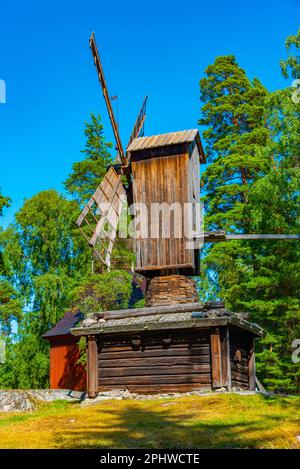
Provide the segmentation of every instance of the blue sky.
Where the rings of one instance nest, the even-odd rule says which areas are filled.
[[[88,45],[89,34],[94,29],[111,95],[117,94],[119,98],[119,115],[121,136],[125,146],[145,93],[149,95],[146,135],[197,127],[200,110],[198,82],[207,67],[217,55],[234,54],[251,78],[257,76],[271,91],[289,84],[281,77],[279,61],[285,54],[284,40],[290,34],[295,34],[300,25],[300,0],[272,1],[268,0],[247,2],[218,0],[207,2],[193,0],[177,1],[95,1],[20,0],[12,2],[2,2],[0,8],[0,79],[5,80],[7,88],[7,104],[0,104],[0,185],[2,192],[13,199],[13,206],[6,211],[1,223],[5,225],[12,221],[14,212],[22,205],[23,201],[39,191],[51,188],[63,190],[62,182],[70,172],[72,163],[81,158],[80,150],[84,145],[83,124],[91,112],[102,114],[108,141],[113,139]]]

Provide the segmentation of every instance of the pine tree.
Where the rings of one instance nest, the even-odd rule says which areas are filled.
[[[300,388],[300,370],[298,365],[293,363],[291,358],[293,340],[300,337],[300,247],[298,241],[254,241],[250,243],[253,262],[247,278],[240,284],[239,300],[245,310],[250,311],[252,320],[259,323],[265,329],[265,335],[257,347],[257,368],[258,374],[263,383],[271,390],[285,392],[298,392]],[[249,196],[250,200],[250,211],[253,231],[268,233],[299,233],[300,207],[299,185],[300,177],[300,168],[287,168],[282,165],[271,172],[252,186]]]
[[[85,132],[86,139],[85,149],[80,151],[85,155],[83,160],[73,163],[72,172],[68,177],[64,183],[66,189],[71,196],[82,206],[87,202],[103,178],[107,170],[107,168],[113,161],[110,152],[112,145],[106,142],[104,135],[104,129],[101,121],[101,117],[91,114],[91,122],[85,122]]]
[[[261,116],[253,135],[256,142],[254,149],[254,159],[250,161],[244,158],[243,145],[239,149],[240,160],[244,163],[246,172],[249,176],[248,163],[253,177],[247,178],[247,186],[240,177],[237,184],[244,186],[245,192],[235,199],[231,190],[231,180],[226,180],[226,165],[222,171],[222,163],[231,151],[230,144],[226,154],[226,133],[230,131],[234,142],[239,139],[234,133],[234,129],[223,122],[223,117],[215,113],[210,114],[212,127],[208,129],[208,136],[215,139],[208,142],[208,151],[214,166],[216,159],[219,164],[205,172],[204,186],[210,188],[206,196],[212,199],[212,203],[208,205],[208,227],[262,233],[299,233],[299,209],[300,153],[299,138],[300,134],[299,105],[292,100],[292,87],[286,89],[264,95],[262,102],[263,109],[262,113],[253,111],[256,116]],[[207,273],[218,288],[220,296],[225,299],[228,307],[237,311],[250,311],[250,319],[257,322],[264,327],[266,335],[257,346],[257,369],[259,377],[269,390],[295,392],[299,391],[300,378],[299,367],[291,361],[293,339],[300,337],[300,279],[299,275],[300,259],[300,247],[296,241],[252,241],[243,243],[235,242],[218,244],[209,249],[205,262]],[[214,110],[219,95],[220,85],[214,77],[215,93],[211,93],[212,104],[209,108]],[[297,77],[297,67],[293,68],[291,64],[299,63],[298,58],[286,61],[288,70],[292,77]],[[221,197],[215,203],[214,190],[221,193],[231,205],[223,203]],[[257,131],[265,134],[265,140],[256,140]],[[256,174],[252,174],[254,160],[259,159]],[[224,104],[227,95],[217,102]],[[246,138],[251,138],[252,129]],[[233,164],[239,159],[232,159]],[[225,151],[222,155],[219,148]]]
[[[300,392],[300,370],[298,364],[293,363],[291,356],[293,351],[292,342],[300,337],[300,246],[298,241],[269,241],[267,242],[251,243],[251,254],[253,258],[251,277],[241,284],[241,301],[246,309],[250,310],[252,319],[257,321],[264,327],[266,335],[260,342],[257,355],[257,367],[259,375],[268,388],[277,391]],[[294,88],[290,85],[288,88],[271,93],[266,101],[266,120],[271,139],[265,150],[273,157],[274,165],[269,173],[251,187],[249,213],[251,220],[251,227],[253,231],[269,233],[299,233],[300,211],[300,103],[293,99]],[[300,47],[300,30],[297,35],[288,37],[287,42],[288,58],[280,64],[285,77],[296,79],[300,77],[300,57],[297,51]],[[291,48],[294,44],[295,51],[291,56]]]
[[[204,134],[209,165],[202,177],[205,194],[204,200],[206,211],[206,228],[233,230],[244,230],[248,224],[244,217],[249,188],[253,181],[266,172],[270,165],[269,156],[262,154],[262,147],[266,145],[268,134],[265,124],[264,100],[267,95],[267,91],[257,79],[250,81],[246,75],[245,71],[238,65],[234,56],[217,57],[214,63],[205,70],[206,76],[200,82],[201,100],[204,104],[202,108],[202,116],[198,123],[205,127]]]
[[[269,170],[271,163],[270,156],[264,149],[270,137],[265,122],[265,100],[268,93],[258,79],[250,80],[243,69],[238,65],[234,56],[219,57],[205,71],[206,75],[200,82],[200,97],[203,104],[201,118],[199,122],[205,129],[203,133],[209,164],[202,177],[205,209],[205,230],[224,230],[228,232],[249,232],[250,221],[246,209],[249,202],[249,191],[252,184]],[[203,263],[203,276],[210,280],[219,295],[226,300],[230,307],[237,308],[235,291],[251,261],[251,254],[248,246],[238,241],[223,243],[208,248]]]

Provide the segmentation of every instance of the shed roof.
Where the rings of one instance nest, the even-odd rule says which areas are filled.
[[[105,320],[95,318],[93,322],[88,319],[78,326],[72,329],[72,334],[77,335],[102,334],[126,332],[134,332],[143,331],[190,328],[208,328],[214,326],[220,326],[230,324],[249,331],[258,336],[263,335],[263,330],[257,325],[243,319],[236,314],[228,311],[220,305],[220,307],[215,307],[208,310],[173,312],[133,317],[127,317],[115,319],[111,318]]]
[[[71,334],[71,329],[75,327],[83,318],[83,316],[81,312],[77,312],[69,311],[64,314],[64,315],[52,328],[45,333],[44,333],[42,337],[47,339],[52,337],[64,335],[69,334]]]
[[[190,130],[186,130],[174,132],[142,137],[136,138],[131,142],[127,149],[130,153],[147,149],[159,148],[164,146],[175,145],[186,143],[190,143],[196,140],[199,149],[200,157],[204,160],[204,154],[199,134],[198,129],[192,129]]]

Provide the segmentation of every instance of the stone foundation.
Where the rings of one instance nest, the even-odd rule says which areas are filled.
[[[146,306],[149,307],[154,306],[173,305],[187,303],[198,302],[198,297],[195,283],[191,278],[181,275],[173,275],[169,276],[154,277],[151,281],[146,292]]]

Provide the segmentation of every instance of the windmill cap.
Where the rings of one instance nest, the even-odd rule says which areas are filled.
[[[192,129],[190,130],[186,130],[174,132],[142,137],[136,138],[131,142],[127,149],[128,152],[134,152],[142,150],[156,148],[165,146],[182,144],[187,143],[191,143],[196,140],[202,163],[205,160],[204,153],[202,146],[198,129]]]

